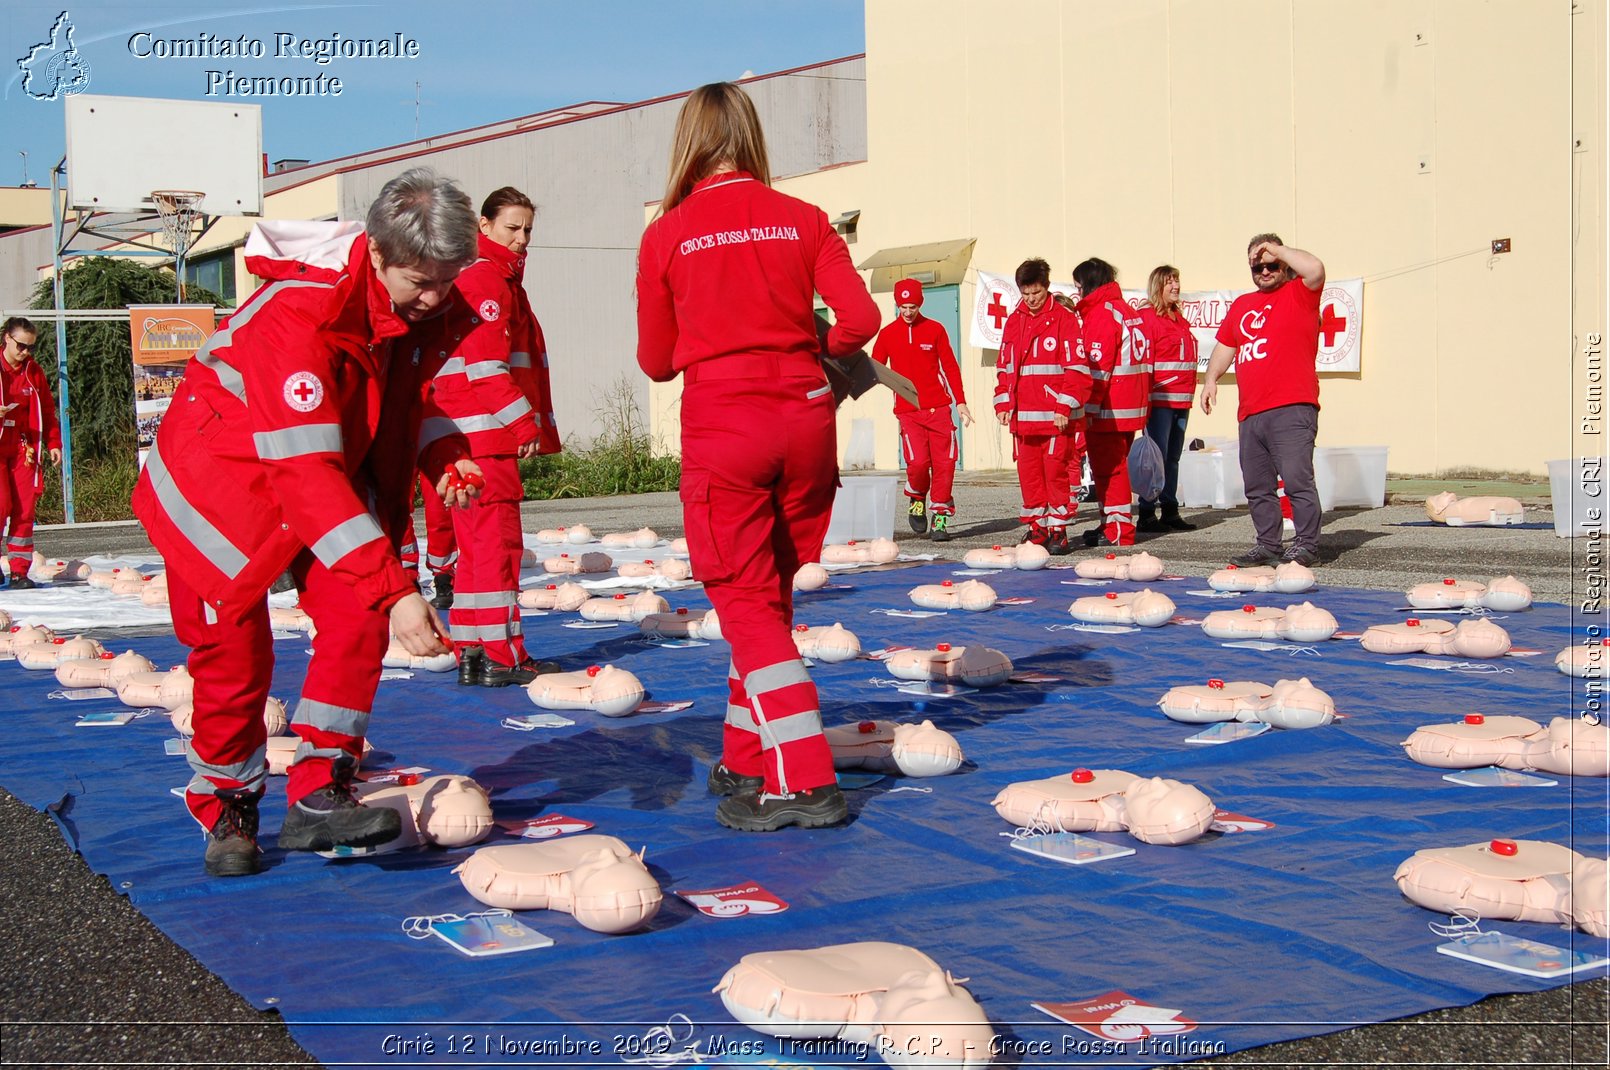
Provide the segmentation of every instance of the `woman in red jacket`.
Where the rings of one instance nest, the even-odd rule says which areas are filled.
[[[824,342],[829,357],[853,354],[876,335],[880,313],[822,210],[772,190],[763,133],[752,102],[736,84],[716,83],[694,90],[678,115],[662,212],[643,233],[638,259],[638,363],[655,382],[683,375],[681,495],[692,566],[718,612],[733,654],[722,758],[708,776],[710,791],[727,797],[715,811],[722,825],[752,832],[836,824],[848,817],[821,725],[817,694],[791,637],[793,574],[802,563],[819,558],[835,494],[835,404],[821,364],[813,306],[816,292],[836,316]]]
[[[1093,257],[1076,266],[1072,275],[1081,295],[1078,306],[1085,352],[1094,382],[1087,410],[1088,455],[1103,514],[1101,525],[1084,533],[1086,545],[1134,545],[1135,531],[1131,509],[1132,494],[1128,470],[1128,452],[1134,431],[1145,428],[1149,408],[1150,372],[1149,344],[1139,314],[1123,299],[1112,264]]]
[[[1158,445],[1165,462],[1165,482],[1159,499],[1140,499],[1137,531],[1159,533],[1171,530],[1195,530],[1195,526],[1180,517],[1177,495],[1179,464],[1185,440],[1185,430],[1195,392],[1197,369],[1197,340],[1181,314],[1179,269],[1163,264],[1152,271],[1148,285],[1148,302],[1139,309],[1151,345],[1152,369],[1151,409],[1144,433]],[[1160,520],[1156,513],[1160,502],[1162,513]]]
[[[5,532],[3,565],[8,564],[11,590],[31,589],[34,585],[28,576],[34,553],[33,531],[37,503],[44,490],[43,470],[46,454],[53,465],[61,464],[61,437],[55,407],[44,373],[34,359],[38,328],[25,317],[10,317],[0,324],[0,530]]]

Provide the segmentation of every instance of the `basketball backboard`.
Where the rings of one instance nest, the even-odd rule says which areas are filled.
[[[199,211],[208,216],[260,216],[262,212],[262,152],[260,105],[81,94],[66,97],[66,150],[68,207],[75,210],[120,213],[153,213],[152,191],[163,189],[196,190],[206,194]]]

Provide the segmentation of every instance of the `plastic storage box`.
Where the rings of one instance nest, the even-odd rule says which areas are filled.
[[[1601,456],[1548,461],[1546,465],[1549,475],[1554,518],[1555,534],[1561,537],[1577,537],[1610,530],[1605,517],[1610,510],[1605,484],[1605,461]]]
[[[1316,447],[1314,456],[1315,478],[1322,511],[1328,512],[1337,507],[1381,508],[1385,500],[1388,446],[1354,446],[1350,447]]]
[[[1188,451],[1181,454],[1177,495],[1183,507],[1208,507],[1223,509],[1244,505],[1246,501],[1240,467],[1238,446],[1229,445],[1200,451]]]
[[[853,539],[892,538],[899,479],[891,476],[844,476],[836,495],[825,542],[841,544]]]

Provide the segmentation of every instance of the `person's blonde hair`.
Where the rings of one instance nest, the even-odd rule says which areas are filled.
[[[1178,269],[1170,265],[1165,264],[1154,268],[1150,274],[1148,284],[1148,301],[1154,311],[1160,315],[1166,315],[1171,307],[1177,308],[1178,304],[1171,306],[1165,303],[1162,290],[1169,281],[1178,281],[1180,277]]]
[[[694,186],[725,164],[748,173],[769,187],[771,180],[763,131],[752,99],[734,83],[722,82],[701,86],[689,95],[679,112],[674,130],[666,192],[660,206],[660,213],[669,212],[688,196]]]

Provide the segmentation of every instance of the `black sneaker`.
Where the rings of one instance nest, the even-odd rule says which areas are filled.
[[[1103,528],[1098,526],[1087,530],[1082,533],[1083,544],[1088,548],[1110,547],[1116,545],[1105,536]]]
[[[561,666],[551,661],[538,661],[527,657],[520,665],[511,666],[503,665],[484,655],[483,651],[475,681],[482,687],[501,687],[513,685],[526,686],[539,676],[561,672]]]
[[[256,840],[259,824],[258,793],[218,797],[225,807],[208,834],[204,862],[206,873],[217,878],[253,875],[260,871],[260,851]]]
[[[478,677],[485,659],[484,648],[478,645],[464,645],[457,648],[458,660],[457,683],[462,686],[479,686]]]
[[[454,575],[450,573],[439,573],[434,576],[435,593],[430,603],[438,610],[445,612],[450,610],[453,602],[454,592]]]
[[[35,589],[37,584],[24,574],[13,574],[10,578],[9,588],[13,590],[22,590]]]
[[[1292,545],[1283,556],[1283,562],[1293,562],[1311,568],[1320,563],[1320,558],[1316,551],[1309,548]]]
[[[763,790],[765,779],[761,776],[747,776],[738,774],[730,770],[722,763],[718,762],[711,770],[707,778],[707,787],[710,793],[720,796],[727,796],[757,794]]]
[[[1160,520],[1154,513],[1142,512],[1136,525],[1136,531],[1140,533],[1148,533],[1155,534],[1166,533],[1172,529],[1164,520]]]
[[[761,792],[737,795],[724,800],[716,809],[717,820],[726,827],[742,831],[760,832],[773,831],[792,825],[807,828],[825,827],[843,822],[848,818],[848,805],[837,785],[833,784],[784,795],[774,795]]]
[[[309,795],[290,806],[278,839],[278,846],[284,850],[329,851],[341,846],[356,847],[375,847],[397,838],[401,830],[401,817],[397,811],[384,806],[366,807],[357,800],[349,783],[338,781]]]
[[[1168,529],[1183,531],[1196,530],[1197,526],[1183,519],[1177,509],[1170,509],[1165,507],[1161,520],[1162,524]]]
[[[933,517],[932,524],[931,540],[937,542],[948,542],[953,537],[949,531],[949,515],[936,513]]]
[[[912,531],[919,534],[925,532],[928,527],[925,503],[923,499],[911,499],[908,508],[908,522]]]
[[[1280,563],[1282,559],[1280,553],[1260,545],[1254,546],[1251,550],[1230,559],[1230,563],[1240,567],[1251,567],[1276,564]]]

